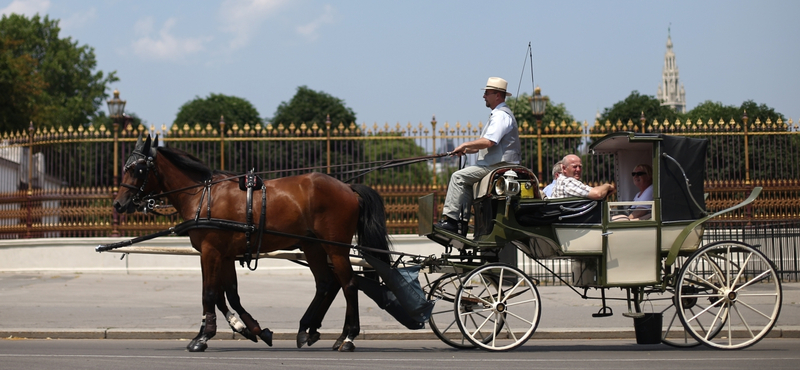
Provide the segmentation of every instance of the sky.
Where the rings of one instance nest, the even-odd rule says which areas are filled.
[[[115,71],[121,80],[110,85],[108,95],[116,88],[127,103],[125,112],[135,114],[150,125],[170,127],[183,103],[215,93],[241,97],[252,103],[263,118],[270,119],[280,104],[291,100],[300,85],[338,97],[355,112],[359,125],[427,124],[434,116],[440,125],[485,122],[489,114],[481,95],[488,76],[505,78],[513,95],[532,94],[534,83],[556,104],[562,103],[577,121],[592,123],[597,113],[628,97],[634,90],[654,97],[661,82],[667,38],[670,34],[689,110],[707,100],[738,106],[747,99],[769,106],[796,122],[800,116],[800,35],[797,24],[800,0],[661,1],[475,1],[415,0],[393,1],[241,0],[152,1],[95,0],[0,0],[0,13],[41,14],[60,20],[61,36],[94,48],[98,71]],[[533,74],[527,52],[530,43],[533,62]]]

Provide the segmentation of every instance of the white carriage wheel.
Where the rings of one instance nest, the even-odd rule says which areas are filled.
[[[532,280],[517,268],[501,263],[483,265],[469,273],[462,281],[455,302],[456,321],[461,332],[473,345],[491,351],[504,351],[516,348],[525,343],[533,334],[537,327],[541,312],[541,302],[538,290]]]
[[[454,306],[455,298],[461,285],[460,275],[452,273],[443,275],[432,283],[428,296],[428,300],[434,302],[434,306],[429,321],[429,326],[436,336],[446,344],[452,347],[460,349],[472,349],[476,346],[470,342],[461,332],[456,322],[456,318]]]
[[[710,244],[700,249],[690,256],[682,268],[676,285],[682,288],[675,293],[680,318],[688,332],[697,340],[711,347],[723,349],[741,349],[755,344],[769,333],[778,318],[782,301],[781,285],[772,263],[762,252],[747,244],[736,241],[726,241]],[[689,305],[694,306],[690,311]]]

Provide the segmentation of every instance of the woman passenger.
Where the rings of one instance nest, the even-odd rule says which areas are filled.
[[[635,201],[653,201],[652,168],[649,164],[639,164],[634,169],[632,173],[634,185],[640,190],[633,199]],[[630,215],[627,217],[631,220],[646,220],[651,218],[651,207],[643,205],[641,206],[632,206]]]

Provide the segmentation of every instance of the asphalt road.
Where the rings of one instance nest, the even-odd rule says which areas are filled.
[[[479,350],[455,350],[438,341],[378,340],[360,342],[355,353],[341,353],[330,351],[328,342],[323,341],[310,348],[296,349],[293,341],[277,341],[272,348],[246,341],[216,340],[204,353],[189,353],[184,350],[187,341],[165,340],[0,340],[0,368],[5,370],[24,369],[113,369],[117,370],[138,369],[221,369],[225,368],[246,369],[284,368],[289,369],[454,369],[486,368],[521,369],[544,368],[549,369],[646,369],[650,370],[699,369],[796,369],[800,360],[800,339],[766,339],[745,350],[726,351],[707,348],[702,346],[688,349],[678,349],[662,345],[637,345],[625,340],[533,340],[511,352],[487,352]]]

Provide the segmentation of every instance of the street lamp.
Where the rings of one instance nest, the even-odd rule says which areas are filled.
[[[114,119],[114,123],[118,125],[119,120],[123,115],[126,101],[119,98],[119,91],[114,89],[113,95],[114,95],[113,99],[108,100],[107,102],[109,113],[110,118]]]
[[[113,168],[112,191],[112,200],[115,199],[118,193],[119,176],[118,155],[119,150],[118,146],[119,140],[119,122],[123,119],[124,109],[126,101],[119,99],[119,91],[115,89],[113,93],[113,99],[108,100],[107,103],[110,117],[113,121],[113,132],[114,136],[113,149]],[[112,226],[112,231],[111,236],[115,237],[120,235],[118,230],[119,220],[119,216],[116,210],[112,208],[113,215]]]
[[[541,141],[542,127],[542,119],[545,113],[547,102],[549,98],[541,95],[541,89],[537,86],[534,90],[534,94],[530,101],[532,114],[536,120],[537,124],[537,138],[538,160],[538,178],[541,185],[542,176],[543,172],[542,171],[543,166],[542,163],[542,145]]]

